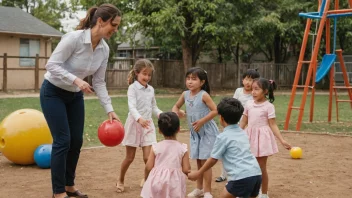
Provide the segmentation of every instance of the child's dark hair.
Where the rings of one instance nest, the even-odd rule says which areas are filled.
[[[240,101],[234,98],[226,97],[224,98],[223,98],[217,106],[217,110],[219,115],[221,115],[227,124],[237,124],[239,121],[243,113],[244,109]]]
[[[253,83],[257,83],[260,88],[265,92],[267,90],[266,98],[268,98],[271,103],[273,103],[275,99],[274,95],[274,91],[277,87],[277,86],[274,80],[268,80],[264,78],[256,78],[258,79],[254,79]]]
[[[260,78],[260,75],[258,71],[256,70],[258,69],[248,69],[247,71],[243,73],[242,77],[244,80],[247,76],[248,77],[253,79]]]
[[[205,91],[210,95],[210,90],[207,74],[207,72],[203,69],[199,67],[193,67],[189,69],[188,70],[186,73],[185,77],[189,76],[191,74],[198,77],[201,81],[204,80],[204,84],[202,85],[201,89]]]
[[[175,136],[175,135],[178,131],[180,127],[180,122],[178,117],[176,113],[172,112],[164,112],[159,115],[158,124],[158,126],[160,130],[164,136],[169,137]]]

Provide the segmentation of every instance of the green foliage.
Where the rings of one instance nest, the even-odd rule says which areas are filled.
[[[62,30],[62,26],[59,18],[63,18],[62,13],[67,9],[65,4],[61,3],[57,0],[37,0],[37,6],[33,8],[32,9],[31,14],[54,28],[58,30]]]

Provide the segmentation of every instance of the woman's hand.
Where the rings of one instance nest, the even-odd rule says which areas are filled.
[[[77,77],[74,81],[73,84],[75,84],[78,88],[79,86],[79,89],[85,93],[94,93],[92,86],[91,87],[88,83]]]
[[[119,118],[115,112],[113,111],[111,112],[110,113],[109,111],[108,116],[111,124],[113,120],[118,120],[116,121],[121,122]]]

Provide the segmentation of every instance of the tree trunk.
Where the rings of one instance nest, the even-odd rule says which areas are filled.
[[[223,61],[222,53],[222,49],[221,46],[218,46],[217,51],[218,49],[218,63],[222,63]]]
[[[280,35],[275,35],[274,44],[274,52],[275,74],[274,76],[276,81],[277,80],[279,79],[279,65],[276,63],[281,63],[282,54],[281,53],[281,40]]]
[[[274,62],[277,63],[281,63],[282,54],[281,53],[281,39],[279,35],[275,35],[274,44]]]
[[[185,39],[183,37],[181,41],[182,43],[182,52],[184,68],[184,73],[185,75],[187,71],[191,66],[192,68],[192,50]]]

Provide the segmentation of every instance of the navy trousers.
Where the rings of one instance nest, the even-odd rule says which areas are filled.
[[[84,107],[83,92],[72,92],[64,90],[52,84],[48,81],[44,79],[40,92],[40,101],[42,110],[51,132],[53,139],[51,162],[51,176],[53,193],[57,194],[65,192],[65,186],[74,186],[75,173],[83,141],[84,119]]]

